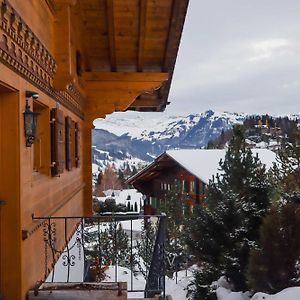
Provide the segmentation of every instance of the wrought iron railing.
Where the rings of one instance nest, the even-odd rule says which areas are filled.
[[[127,281],[128,287],[128,292],[142,292],[147,297],[153,297],[156,293],[165,296],[165,254],[164,250],[166,225],[166,216],[162,215],[112,214],[107,214],[90,217],[33,217],[34,220],[43,221],[44,260],[45,276],[47,282],[78,282]],[[142,281],[145,285],[141,286]]]

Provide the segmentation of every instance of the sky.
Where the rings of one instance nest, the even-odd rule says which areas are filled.
[[[267,113],[276,115],[300,113],[300,0],[190,0],[189,6],[169,97],[170,104],[166,110],[168,114],[198,113],[210,109],[221,111],[252,113]]]

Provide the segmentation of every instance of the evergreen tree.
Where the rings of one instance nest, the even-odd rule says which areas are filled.
[[[189,218],[189,210],[186,206],[186,195],[182,194],[180,190],[176,188],[176,184],[173,184],[171,190],[166,192],[163,199],[161,203],[160,212],[166,213],[167,217],[167,236],[165,245],[166,259],[166,267],[167,275],[171,278],[173,277],[173,273],[177,270],[179,270],[186,266],[187,260],[185,241],[184,235],[185,227],[185,222],[188,222]]]
[[[290,142],[284,142],[279,152],[279,167],[275,167],[274,174],[277,178],[282,187],[282,192],[287,193],[293,192],[294,193],[300,193],[300,179],[299,181],[300,175],[300,132],[295,122],[290,125],[289,136]]]
[[[270,213],[265,219],[261,230],[260,243],[259,248],[253,250],[251,254],[248,276],[249,283],[251,288],[256,291],[261,291],[269,293],[276,293],[288,287],[295,286],[300,286],[300,239],[298,238],[300,235],[300,198],[297,202],[286,200],[273,208]]]
[[[125,267],[129,265],[130,257],[129,252],[130,254],[128,239],[127,235],[123,229],[121,223],[117,224],[116,222],[111,222],[102,234],[101,236],[102,258],[102,263],[106,265],[111,265],[109,264],[115,265],[117,264]]]
[[[236,126],[224,160],[220,162],[220,174],[209,185],[205,205],[196,207],[190,223],[187,243],[191,252],[197,259],[200,265],[204,264],[205,266],[196,277],[197,285],[201,291],[201,295],[194,295],[196,300],[200,296],[204,299],[214,299],[210,292],[210,282],[205,281],[215,276],[225,275],[237,290],[247,290],[245,274],[250,250],[256,245],[259,235],[259,228],[270,204],[270,187],[264,166],[260,162],[258,157],[253,157],[251,150],[246,148],[243,126]]]
[[[278,203],[274,203],[271,212],[265,219],[261,229],[259,245],[256,249],[252,250],[249,267],[248,278],[251,287],[255,290],[261,290],[267,292],[274,293],[291,286],[300,285],[300,240],[297,238],[300,233],[300,138],[300,134],[298,128],[290,124],[290,143],[284,143],[279,153],[279,165],[273,167],[273,174],[275,175],[277,188],[281,193],[281,198]]]
[[[143,222],[143,224],[141,232],[141,239],[137,241],[136,250],[138,260],[137,261],[137,267],[144,277],[146,279],[148,275],[148,271],[149,271],[156,238],[156,224],[153,223],[150,219],[146,218],[145,218]]]

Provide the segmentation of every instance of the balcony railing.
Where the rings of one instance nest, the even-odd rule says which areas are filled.
[[[159,294],[165,297],[165,243],[166,215],[106,214],[89,217],[33,217],[34,220],[43,221],[44,256],[45,282],[49,283],[64,282],[120,282],[127,281],[128,292],[140,292],[149,298]]]

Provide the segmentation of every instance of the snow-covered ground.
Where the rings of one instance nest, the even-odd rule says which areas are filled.
[[[105,194],[106,198],[114,198],[116,202],[116,204],[122,204],[127,205],[129,201],[130,205],[135,205],[136,202],[138,207],[138,212],[140,212],[141,208],[143,205],[143,195],[135,189],[125,189],[123,190],[109,190],[102,192]],[[103,197],[101,197],[102,202],[103,201]]]
[[[133,167],[140,169],[144,167],[149,163],[145,161],[136,157],[131,156],[129,155],[124,158],[125,159],[120,159],[107,155],[108,156],[104,159],[95,159],[95,161],[94,165],[98,167],[95,169],[96,173],[99,173],[99,168],[103,172],[108,165],[112,166],[116,170],[123,170],[127,165],[132,171]]]
[[[264,293],[259,292],[255,294],[251,297],[250,292],[232,292],[230,285],[227,281],[223,275],[219,280],[213,283],[212,286],[216,288],[216,294],[218,300],[300,300],[300,287],[292,287],[285,289],[277,294],[271,295]]]
[[[263,293],[257,293],[253,296],[251,300],[299,300],[300,298],[300,287],[293,287],[285,289],[284,290],[274,295],[270,295]]]
[[[189,283],[192,279],[192,273],[191,269],[186,271],[179,271],[177,275],[177,284],[175,276],[171,279],[166,276],[166,295],[171,295],[173,300],[182,300],[187,299],[186,294],[187,293],[186,288]],[[144,290],[145,286],[145,280],[143,276],[139,274],[132,276],[133,280],[131,281],[131,272],[129,269],[122,267],[117,267],[117,280],[123,282],[127,282],[128,290]],[[115,281],[116,275],[116,266],[110,266],[106,272],[105,271],[106,277],[104,281],[108,282],[111,281]],[[129,298],[143,298],[144,294],[140,292],[135,292],[133,293],[129,293]]]
[[[216,290],[217,299],[220,300],[300,300],[300,287],[294,287],[288,288],[274,295],[270,295],[263,293],[257,293],[251,297],[250,292],[232,292],[231,287],[223,276],[220,279],[212,284]],[[106,275],[105,282],[113,282],[117,281],[122,282],[127,282],[128,290],[144,290],[145,286],[145,280],[142,274],[136,273],[132,275],[130,269],[118,266],[118,267],[110,265],[105,273]],[[193,266],[187,270],[182,270],[177,273],[177,283],[176,280],[175,273],[172,279],[166,277],[166,294],[171,295],[173,300],[182,300],[187,299],[187,287],[193,279],[193,270],[198,267]],[[83,277],[84,263],[82,246],[76,243],[76,232],[69,243],[71,261],[69,282],[83,282]],[[65,249],[55,266],[55,275],[52,282],[66,282],[67,278],[68,267],[65,266],[66,260],[67,249]],[[129,297],[134,298],[144,298],[144,292],[135,292],[133,293],[129,293]],[[52,271],[47,278],[46,282],[51,282],[52,280]],[[125,228],[130,222],[127,224],[122,224]],[[142,224],[135,224],[136,227]],[[133,222],[138,222],[141,220],[137,220]]]
[[[300,298],[300,287],[293,287],[285,289],[282,291],[278,293],[273,295],[269,295],[265,293],[260,293],[262,292],[256,293],[251,299],[248,293],[238,292],[231,292],[231,291],[221,287],[217,289],[217,294],[218,300],[299,300]]]
[[[127,207],[128,204],[133,207],[134,210],[135,206],[135,202],[137,206],[137,213],[141,213],[140,212],[144,204],[143,195],[135,189],[125,189],[123,190],[107,190],[103,192],[105,196],[101,197],[95,197],[98,201],[102,201],[102,202],[109,198],[110,199],[114,199],[116,203],[116,205],[121,204],[125,205]]]

